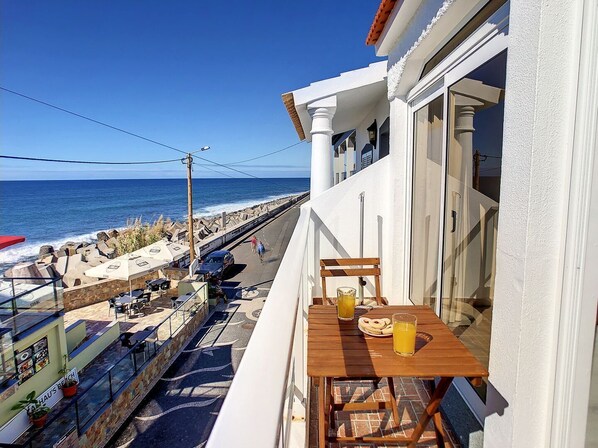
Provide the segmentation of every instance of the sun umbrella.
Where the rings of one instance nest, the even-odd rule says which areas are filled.
[[[25,237],[21,236],[0,236],[0,249],[2,249],[15,244],[25,241]]]
[[[141,277],[147,274],[158,270],[168,265],[168,262],[147,257],[143,257],[136,254],[126,254],[85,271],[85,275],[90,277],[115,279],[129,281],[129,285],[131,290],[131,280]]]
[[[141,256],[169,262],[177,261],[185,256],[189,253],[189,246],[179,243],[175,243],[165,240],[161,240],[159,241],[133,252],[133,254]]]

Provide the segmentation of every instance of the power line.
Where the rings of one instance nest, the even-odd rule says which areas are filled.
[[[0,90],[7,92],[69,114],[109,128],[160,146],[168,148],[186,155],[189,153],[174,147],[123,129],[86,116],[29,96],[4,87],[0,86]],[[222,164],[200,156],[194,155],[199,159],[212,164],[238,173],[250,177],[263,180],[267,180],[243,171],[229,166],[230,165],[246,162],[247,160],[235,162],[231,164]],[[254,160],[258,158],[262,158],[274,153],[281,152],[301,143],[299,142],[284,148],[248,160],[250,160]],[[191,153],[194,154],[200,151],[200,150]],[[85,163],[87,162],[80,161],[80,163]],[[113,165],[117,163],[109,163]]]
[[[305,142],[301,141],[296,143],[295,143],[284,148],[264,154],[259,156],[244,160],[230,163],[226,164],[227,165],[236,165],[247,162],[252,161],[266,157],[270,155],[271,155],[285,151]]]
[[[55,109],[66,113],[86,120],[109,128],[146,141],[153,143],[160,146],[168,148],[186,155],[187,153],[179,149],[152,139],[147,138],[140,135],[106,123],[83,115],[63,108],[38,99],[26,95],[0,86],[0,90],[2,90],[38,103]]]
[[[77,160],[57,159],[41,158],[18,156],[4,155],[0,155],[0,158],[20,160],[35,161],[51,162],[62,163],[83,164],[106,165],[136,165],[155,164],[159,164],[175,162],[182,160],[182,159],[159,160],[157,161],[142,161],[120,162],[98,161],[85,161]]]

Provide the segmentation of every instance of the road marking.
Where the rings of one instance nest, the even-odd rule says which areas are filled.
[[[174,411],[181,409],[194,407],[196,408],[209,406],[222,397],[219,396],[212,399],[199,402],[195,402],[184,404],[179,405],[172,408],[161,413],[150,416],[144,417],[136,416],[135,418],[143,421],[154,420]]]
[[[183,353],[187,353],[192,352],[204,350],[202,351],[210,351],[220,347],[232,345],[233,345],[240,340],[238,339],[235,340],[231,342],[226,342],[213,344],[210,346],[200,346],[201,342],[201,340],[196,347],[197,348],[191,349],[183,350]]]
[[[176,381],[178,380],[197,373],[219,371],[224,369],[231,365],[231,363],[228,363],[228,364],[220,366],[214,367],[210,367],[194,370],[181,375],[176,377],[168,378],[160,378],[160,380],[165,381]]]
[[[210,325],[206,325],[202,328],[213,328],[221,326],[233,326],[241,324],[245,322],[246,321],[241,321],[233,323],[226,322]]]

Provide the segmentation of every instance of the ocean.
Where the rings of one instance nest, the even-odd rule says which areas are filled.
[[[67,241],[92,241],[98,231],[124,227],[129,219],[141,217],[144,222],[154,222],[160,215],[173,220],[185,220],[187,215],[187,179],[123,179],[116,180],[4,181],[0,181],[0,235],[22,235],[27,238],[25,242],[0,251],[0,272],[19,262],[36,259],[40,245],[51,244],[56,249]],[[194,216],[210,215],[225,211],[233,211],[258,203],[309,190],[309,178],[246,179],[227,178],[223,179],[193,179]]]

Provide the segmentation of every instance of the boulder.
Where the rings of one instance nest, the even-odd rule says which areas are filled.
[[[101,241],[97,243],[97,249],[99,252],[99,254],[104,256],[108,258],[114,258],[116,254],[116,252],[115,248],[111,247],[106,243],[108,242]]]
[[[44,256],[40,261],[44,264],[52,264],[56,262],[57,260],[57,256],[56,258],[55,254],[51,254]]]
[[[94,267],[106,262],[110,259],[106,257],[101,255],[96,256],[98,257],[93,257],[87,258],[87,263],[90,267]]]
[[[63,253],[68,256],[76,254],[76,243],[72,242],[68,242],[64,244],[63,244],[58,251],[59,253]]]
[[[38,265],[38,269],[44,278],[60,278],[60,276],[52,264],[45,264],[43,265]]]
[[[107,241],[110,237],[107,232],[102,231],[97,233],[97,240],[100,241]]]
[[[115,238],[110,238],[104,242],[109,247],[113,249],[116,249],[117,243],[117,239]]]
[[[7,277],[20,278],[20,280],[15,280],[15,283],[23,283],[42,284],[45,282],[42,280],[34,280],[40,278],[41,279],[43,276],[38,267],[36,263],[32,262],[23,262],[25,263],[20,263],[7,270],[4,275]]]
[[[94,244],[87,244],[86,246],[78,248],[76,251],[76,253],[81,254],[84,256],[86,256],[89,252],[94,250],[95,248],[96,250],[96,245]]]
[[[92,283],[96,281],[92,278],[85,276],[84,272],[92,267],[92,266],[86,263],[79,263],[75,267],[71,269],[64,275],[63,280],[63,284],[68,287],[80,286],[79,285]]]
[[[112,238],[117,238],[119,235],[119,231],[115,230],[117,229],[113,229],[107,232],[109,237]]]
[[[74,269],[79,265],[83,263],[84,264],[83,260],[83,256],[80,254],[75,254],[71,256],[60,257],[56,263],[55,266],[56,271],[61,275],[59,276],[64,276],[68,272],[73,269]]]
[[[53,254],[54,253],[54,249],[52,245],[42,245],[39,250],[39,257],[40,259],[49,254]]]

